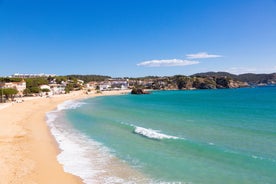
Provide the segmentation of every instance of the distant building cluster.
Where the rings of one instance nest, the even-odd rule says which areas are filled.
[[[124,90],[129,88],[129,83],[127,79],[109,79],[105,81],[97,82],[93,81],[86,84],[85,87],[88,89],[95,90],[97,89],[101,91],[116,90]]]
[[[16,73],[8,77],[11,78],[30,78],[45,77],[54,77],[57,75],[55,74],[43,74],[45,73],[37,74],[24,74]]]

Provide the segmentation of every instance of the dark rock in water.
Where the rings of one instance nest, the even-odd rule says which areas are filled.
[[[144,94],[149,94],[149,92],[142,90],[144,89],[138,88],[134,88],[133,90],[132,88],[131,94],[139,94],[137,95]]]

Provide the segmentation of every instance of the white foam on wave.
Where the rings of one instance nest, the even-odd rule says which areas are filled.
[[[58,105],[57,107],[57,111],[59,111],[69,109],[75,109],[82,106],[83,105],[87,103],[78,101],[71,100],[67,100],[69,101],[65,101],[64,103]]]
[[[252,158],[257,159],[260,157],[253,155],[252,154]],[[261,157],[260,159],[262,159]]]
[[[268,158],[260,157],[262,156],[251,155],[252,158],[260,160],[267,160],[271,162],[276,162],[276,160]]]
[[[126,183],[130,182],[116,176],[109,176],[106,169],[111,161],[114,157],[107,148],[78,131],[63,121],[60,117],[60,111],[67,109],[74,109],[86,103],[75,101],[66,101],[66,102],[58,106],[57,110],[50,112],[46,114],[47,118],[47,123],[53,136],[54,136],[58,144],[61,151],[57,158],[58,162],[63,165],[64,171],[80,177],[85,184],[98,183],[110,184],[113,183]]]
[[[134,132],[143,136],[153,139],[180,139],[179,137],[168,135],[161,133],[157,130],[149,129],[141,127],[135,126],[135,128]]]
[[[64,171],[73,174],[82,178],[85,183],[92,183],[96,182],[95,177],[100,173],[106,172],[96,165],[91,164],[90,162],[97,163],[90,158],[89,158],[88,154],[95,154],[90,157],[97,160],[97,155],[98,153],[94,150],[99,150],[102,148],[100,144],[89,139],[83,135],[72,129],[68,128],[67,129],[61,126],[56,120],[58,116],[57,116],[55,112],[51,112],[47,114],[47,121],[48,125],[58,144],[61,151],[59,155],[57,156],[57,160],[63,165]],[[102,156],[100,162],[104,162],[106,157]]]

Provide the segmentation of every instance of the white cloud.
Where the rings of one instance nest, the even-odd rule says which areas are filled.
[[[218,58],[223,56],[219,55],[209,54],[206,52],[199,52],[201,53],[192,54],[188,54],[185,56],[189,59],[199,59],[214,58]]]
[[[137,64],[137,66],[154,67],[162,67],[179,66],[184,66],[198,64],[200,63],[197,61],[186,60],[176,59],[170,59],[168,60],[155,60],[145,61]]]

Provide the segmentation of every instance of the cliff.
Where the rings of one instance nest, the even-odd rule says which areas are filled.
[[[246,83],[250,85],[267,85],[276,84],[276,73],[268,74],[257,74],[249,73],[237,75],[225,72],[208,72],[204,73],[198,73],[191,76],[192,77],[226,77],[238,82],[243,82],[243,84],[241,83],[238,84],[244,85]]]
[[[235,80],[225,76],[221,77],[209,76],[205,76],[201,77],[197,76],[198,77],[175,76],[174,81],[177,85],[178,89],[219,89],[234,88],[245,87],[249,86],[248,83]]]

